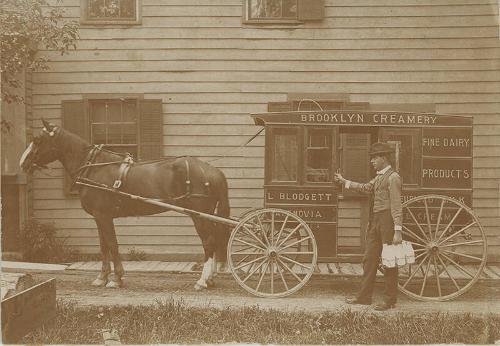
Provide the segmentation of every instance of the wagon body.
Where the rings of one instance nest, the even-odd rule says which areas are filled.
[[[284,209],[304,220],[311,229],[317,244],[319,261],[330,262],[342,261],[360,262],[364,251],[364,234],[370,214],[370,198],[345,190],[333,183],[334,172],[339,171],[348,179],[356,181],[368,181],[375,173],[369,164],[369,147],[373,142],[382,141],[387,142],[394,147],[393,165],[403,178],[403,234],[405,239],[413,244],[417,261],[401,270],[401,290],[417,299],[447,300],[461,294],[477,280],[486,260],[486,239],[479,221],[472,211],[472,170],[473,164],[472,137],[472,117],[408,112],[352,110],[338,109],[334,110],[269,112],[251,115],[257,125],[264,126],[266,135],[264,201],[265,207]]]

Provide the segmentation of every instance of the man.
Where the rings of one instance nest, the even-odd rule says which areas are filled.
[[[386,143],[377,142],[372,145],[370,151],[370,162],[378,173],[370,182],[363,184],[344,179],[340,173],[335,173],[335,182],[343,184],[345,188],[368,194],[373,194],[373,210],[366,236],[366,247],[363,262],[363,276],[360,290],[356,296],[345,301],[350,304],[357,304],[370,305],[378,267],[384,243],[400,244],[402,240],[402,233],[401,179],[398,173],[393,170],[390,164],[391,147]],[[398,268],[385,268],[384,274],[385,286],[383,302],[375,306],[375,310],[382,311],[395,307],[397,299],[397,284]]]

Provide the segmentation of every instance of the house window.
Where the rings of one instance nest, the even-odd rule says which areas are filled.
[[[103,144],[105,148],[112,151],[131,154],[134,158],[142,161],[160,159],[163,155],[163,115],[161,99],[143,99],[141,95],[125,95],[121,97],[113,95],[110,96],[92,97],[81,100],[62,100],[62,121],[64,129],[93,144]],[[66,174],[64,186],[66,194],[74,196],[77,192],[72,180]]]
[[[244,3],[244,23],[251,23],[299,23],[310,20],[321,20],[324,16],[324,0],[245,0]]]
[[[297,0],[248,0],[249,10],[249,19],[297,19]]]
[[[139,0],[81,0],[82,12],[82,23],[117,24],[137,24],[139,21]]]
[[[138,156],[138,107],[137,100],[133,99],[120,99],[116,100],[89,100],[90,132],[91,142],[94,144],[104,144],[105,148],[115,152],[130,153],[136,160]]]

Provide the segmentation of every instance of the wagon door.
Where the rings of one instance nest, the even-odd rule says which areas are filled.
[[[337,146],[338,128],[331,126],[296,126],[274,125],[266,127],[266,149],[265,206],[269,208],[281,208],[292,212],[307,222],[314,234],[318,247],[318,257],[323,258],[331,258],[337,255],[337,190],[333,183],[334,168],[337,167]]]

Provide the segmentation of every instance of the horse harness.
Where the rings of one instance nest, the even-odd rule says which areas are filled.
[[[125,185],[130,168],[135,164],[133,157],[128,153],[126,153],[123,159],[124,160],[99,163],[94,163],[95,160],[99,152],[103,150],[103,144],[99,145],[93,146],[87,155],[84,165],[80,167],[77,171],[79,173],[75,179],[73,185],[82,182],[87,186],[104,187],[116,191],[121,189]],[[118,175],[111,188],[104,184],[99,183],[87,177],[92,167],[100,167],[108,165],[114,165],[116,164],[120,164],[118,172]],[[204,182],[203,185],[205,188],[205,193],[192,193],[192,187],[190,173],[189,157],[185,157],[184,161],[186,170],[185,184],[186,186],[186,192],[180,196],[170,197],[169,200],[174,201],[178,201],[184,199],[188,199],[192,197],[203,198],[208,198],[210,191],[210,184],[206,177],[205,172],[201,166],[200,168]]]

